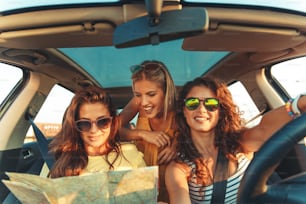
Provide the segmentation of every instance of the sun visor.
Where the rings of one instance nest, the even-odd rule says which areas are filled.
[[[115,30],[113,38],[113,44],[118,48],[143,45],[149,44],[156,45],[160,43],[160,42],[173,40],[184,37],[193,36],[197,34],[202,33],[208,29],[208,16],[207,11],[203,8],[185,8],[181,10],[176,10],[166,11],[162,12],[155,24],[151,22],[150,16],[143,16],[132,20],[118,26]]]
[[[283,50],[290,48],[295,47],[301,44],[305,41],[305,36],[301,35],[302,34],[295,29],[285,28],[274,28],[256,27],[233,25],[218,25],[217,29],[209,31],[199,35],[184,39],[183,46],[182,46],[184,50],[193,51],[224,51],[243,52],[247,51],[252,52],[273,52]]]

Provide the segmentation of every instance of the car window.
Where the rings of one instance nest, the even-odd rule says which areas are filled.
[[[1,105],[9,94],[23,77],[23,72],[21,69],[8,64],[0,63],[0,74],[1,72],[0,79],[0,103]]]
[[[34,121],[37,126],[47,138],[55,136],[59,131],[61,127],[62,119],[65,111],[74,95],[74,93],[56,84],[51,91],[37,115]],[[36,140],[32,127],[30,127],[28,131],[26,136],[25,143],[32,142]],[[130,128],[133,128],[135,126],[138,114],[130,123]],[[118,109],[119,114],[123,109]]]
[[[65,111],[74,95],[74,93],[61,86],[57,85],[55,85],[52,89],[50,93],[44,103],[42,107],[38,113],[34,121],[37,126],[47,138],[53,137],[57,134],[61,127],[62,119]],[[25,139],[25,143],[27,142],[31,142],[36,140],[35,137],[32,127],[30,127],[28,131]]]
[[[47,138],[54,137],[58,133],[61,128],[62,120],[66,109],[70,103],[71,100],[74,95],[74,93],[56,84],[52,89],[50,93],[44,103],[42,107],[39,111],[34,121],[37,126]],[[30,142],[36,141],[36,139],[33,130],[31,126],[28,131],[25,139],[25,143]],[[137,120],[138,114],[131,120],[129,128],[134,128]],[[119,114],[123,109],[118,109]]]
[[[251,127],[258,124],[259,123],[261,118],[259,109],[257,107],[249,94],[246,89],[240,81],[238,81],[228,86],[230,91],[231,91],[233,99],[235,103],[239,108],[240,112],[241,110],[242,117],[245,121],[247,127]]]
[[[43,133],[47,137],[52,137],[56,135],[60,129],[63,115],[74,94],[70,91],[58,85],[55,85],[37,115],[34,121],[37,126]],[[242,83],[238,81],[228,86],[232,94],[234,102],[237,104],[242,114],[243,119],[247,122],[248,127],[255,125],[260,121],[260,117],[253,120],[259,113],[258,109],[248,93]],[[26,137],[25,142],[31,142],[36,140],[32,127],[30,127]],[[137,114],[131,122],[130,127],[131,129],[136,124]],[[121,109],[117,112],[120,113]]]
[[[305,68],[306,64],[306,56],[303,57],[294,59],[282,62],[275,65],[271,67],[271,73],[274,79],[276,79],[282,87],[286,90],[290,97],[294,98],[296,96],[301,93],[302,93],[306,92],[306,76],[304,73]]]
[[[62,121],[63,115],[72,98],[74,95],[74,93],[59,85],[55,85],[51,91],[37,115],[34,122],[47,138],[55,136],[58,132],[60,130]],[[230,91],[231,91],[234,101],[239,108],[242,114],[242,118],[247,122],[247,126],[250,127],[257,124],[261,117],[257,118],[256,117],[259,113],[258,109],[245,88],[241,82],[238,81],[228,86]],[[31,126],[28,131],[26,136],[25,143],[35,141],[35,136]],[[131,122],[131,128],[136,124],[137,115]],[[120,113],[121,109],[117,112]]]

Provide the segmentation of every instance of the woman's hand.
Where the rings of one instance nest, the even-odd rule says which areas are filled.
[[[170,139],[168,135],[161,131],[141,131],[141,133],[139,133],[143,136],[141,138],[145,141],[149,143],[154,144],[158,147],[163,147],[168,145],[168,147],[171,143]]]
[[[160,151],[158,155],[158,163],[159,165],[168,164],[175,156],[175,146],[173,145],[169,145],[171,146],[167,146]]]

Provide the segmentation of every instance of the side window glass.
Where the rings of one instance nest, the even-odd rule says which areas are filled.
[[[271,67],[271,73],[274,79],[276,79],[292,98],[293,98],[299,94],[305,92],[306,90],[306,77],[305,72],[306,60],[306,56],[304,57],[298,58],[279,63]]]
[[[128,126],[126,127],[128,128],[133,129],[137,128],[136,127],[138,116],[138,112],[131,121],[130,121]],[[117,109],[117,113],[119,116],[120,113],[123,109]]]
[[[48,138],[55,136],[59,131],[60,130],[63,116],[66,109],[70,103],[72,98],[74,95],[74,93],[58,85],[55,85],[52,89],[40,110],[37,115],[34,121],[38,128],[42,131],[44,135]],[[28,142],[32,142],[36,140],[32,127],[30,127],[27,133],[26,140],[25,138],[25,143]]]
[[[234,102],[239,108],[240,112],[242,113],[242,117],[245,121],[247,127],[251,127],[258,124],[259,123],[261,119],[260,112],[250,96],[245,88],[241,82],[238,81],[228,86],[230,91],[231,91]]]
[[[6,98],[11,92],[17,84],[22,78],[23,76],[23,72],[21,69],[8,64],[0,63],[0,102],[1,106],[2,104]]]

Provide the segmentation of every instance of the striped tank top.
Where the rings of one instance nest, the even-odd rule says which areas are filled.
[[[248,158],[246,158],[244,154],[239,154],[238,159],[238,167],[236,173],[229,177],[227,181],[227,185],[224,203],[229,204],[233,204],[237,203],[237,195],[240,183],[245,171],[249,165],[250,161]],[[197,184],[194,182],[196,177],[195,174],[195,164],[192,162],[187,162],[188,166],[192,169],[192,176],[190,180],[188,182],[190,199],[193,204],[210,204],[211,202],[212,195],[213,189],[213,185],[205,186],[207,187],[200,185],[202,184]]]

